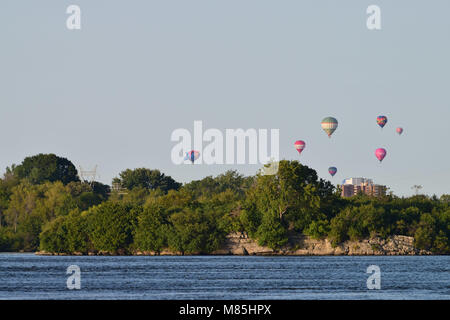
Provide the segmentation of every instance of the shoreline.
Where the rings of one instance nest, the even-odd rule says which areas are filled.
[[[0,254],[24,254],[40,256],[64,256],[73,257],[86,256],[99,257],[103,256],[116,257],[148,257],[152,256],[157,257],[203,257],[230,257],[234,256],[249,257],[295,257],[335,257],[340,256],[357,257],[380,256],[395,256],[399,257],[414,256],[431,256],[435,257],[440,256],[450,256],[449,254],[345,254],[337,255],[325,254],[321,255],[291,254],[254,254],[250,255],[236,254],[183,254],[185,255],[177,254],[112,254],[108,253],[86,254],[77,254],[55,253],[51,253],[39,251],[34,252],[4,252]]]
[[[415,248],[413,237],[398,235],[391,236],[385,239],[377,237],[355,241],[348,240],[342,243],[333,246],[328,239],[314,239],[308,236],[302,235],[292,235],[289,239],[288,244],[284,247],[277,250],[259,245],[256,241],[245,236],[239,233],[233,233],[228,235],[224,243],[221,248],[210,253],[196,252],[185,253],[181,252],[176,252],[166,249],[159,252],[134,250],[130,251],[122,249],[113,252],[100,250],[96,251],[82,252],[60,253],[41,251],[34,252],[35,255],[60,256],[412,256],[425,255],[442,256],[439,254],[435,254],[430,251]]]

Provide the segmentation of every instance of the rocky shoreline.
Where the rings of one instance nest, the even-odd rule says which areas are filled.
[[[281,256],[331,256],[346,255],[355,256],[359,255],[363,256],[374,255],[432,255],[431,251],[415,249],[414,244],[414,238],[408,236],[396,235],[384,239],[377,237],[356,241],[346,241],[334,247],[328,239],[313,239],[307,236],[299,235],[291,236],[287,245],[283,248],[276,250],[258,245],[258,243],[243,234],[234,233],[228,235],[223,247],[209,254],[210,255],[232,255]],[[182,255],[182,253],[165,250],[159,253],[153,252],[144,252],[140,251],[130,252],[123,250],[116,252],[90,252],[87,254],[92,256],[101,255]],[[71,254],[63,253],[54,253],[41,251],[34,253],[38,255],[86,255],[79,252],[75,252]],[[201,253],[191,254],[194,255],[200,255]]]
[[[292,255],[305,256],[348,255],[432,255],[430,251],[416,249],[414,246],[414,238],[412,237],[398,235],[383,239],[378,237],[357,241],[347,241],[338,245],[333,247],[328,239],[313,239],[307,236],[298,235],[290,237],[288,245],[286,247],[276,251],[266,247],[259,246],[255,241],[243,236],[236,234],[228,235],[224,248],[213,253],[215,254],[252,255]]]

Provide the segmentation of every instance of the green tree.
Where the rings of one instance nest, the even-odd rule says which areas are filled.
[[[137,249],[144,251],[153,251],[159,254],[163,248],[167,248],[167,240],[168,226],[165,217],[165,213],[163,207],[154,206],[152,207],[146,207],[138,217],[138,223],[135,236],[135,244]]]
[[[249,189],[254,179],[253,177],[245,177],[234,170],[229,170],[224,173],[219,175],[216,177],[209,176],[204,178],[200,180],[193,181],[184,185],[182,188],[194,194],[196,198],[204,197],[207,198],[220,193],[224,192],[228,190],[233,192],[238,199],[242,200],[245,196],[245,192]]]
[[[160,189],[165,192],[167,192],[170,190],[178,190],[181,186],[181,184],[175,181],[173,178],[162,173],[158,170],[154,170],[143,168],[138,168],[133,170],[129,169],[122,171],[119,175],[120,179],[115,181],[120,181],[121,186],[129,190],[136,188],[152,189]]]
[[[254,238],[257,233],[258,240],[265,233],[260,231],[263,223],[270,229],[273,223],[271,220],[274,213],[276,213],[280,222],[277,226],[277,231],[281,234],[278,229],[278,226],[285,229],[284,234],[288,229],[303,232],[314,221],[327,219],[327,214],[330,214],[329,210],[331,199],[335,199],[334,188],[329,182],[318,179],[316,171],[306,166],[301,165],[298,161],[289,161],[283,160],[279,162],[278,172],[274,175],[257,175],[256,179],[252,186],[248,191],[244,202],[240,219],[240,223],[248,231],[250,236]],[[281,236],[281,242],[284,242],[284,236]],[[264,243],[268,241],[263,240]]]
[[[71,162],[65,158],[59,157],[54,154],[40,154],[25,158],[22,163],[14,168],[14,174],[20,179],[26,179],[33,184],[40,184],[46,181],[52,182],[59,181],[65,184],[67,184],[73,181],[79,181],[76,169],[72,162]]]
[[[47,182],[36,187],[38,193],[38,197],[37,210],[41,212],[44,221],[48,221],[56,217],[69,214],[68,213],[77,207],[77,202],[72,196],[70,190],[67,186],[63,185],[61,181],[56,181],[58,182],[52,183]]]
[[[272,211],[268,211],[263,214],[261,225],[259,226],[257,234],[258,234],[258,241],[260,245],[267,246],[273,249],[278,249],[285,245],[288,241],[287,233],[285,228],[282,225],[277,212]]]
[[[450,194],[443,194],[442,196],[441,194],[440,201],[443,203],[447,205],[450,205]]]
[[[328,237],[333,247],[343,242],[348,239],[348,222],[341,216],[336,216],[331,220],[330,227],[330,231],[328,235]]]
[[[443,230],[440,230],[438,234],[435,238],[433,245],[433,252],[439,254],[448,254],[450,251],[450,240]]]
[[[121,250],[128,251],[130,246],[133,242],[133,234],[137,221],[137,210],[128,204],[124,204],[109,202],[105,202],[98,206],[90,208],[86,214],[88,226],[88,232],[89,238],[95,250],[104,251],[115,253]]]
[[[89,227],[87,216],[88,212],[80,212],[78,209],[71,211],[69,215],[65,217],[65,227],[67,231],[67,249],[72,253],[78,252],[83,253],[87,253],[90,249],[94,249],[89,239],[88,233]]]
[[[5,228],[0,228],[0,252],[5,252],[14,251],[14,235],[9,229]]]
[[[170,248],[183,254],[188,253],[209,253],[219,248],[220,244],[222,244],[228,230],[223,230],[224,224],[220,222],[221,215],[213,212],[205,212],[200,208],[193,209],[191,208],[187,208],[182,211],[172,214],[169,219],[171,225],[168,239],[168,243]]]
[[[257,209],[256,204],[247,203],[245,207],[241,212],[238,218],[238,231],[243,232],[247,232],[251,238],[257,238],[257,232],[262,220],[262,213]]]
[[[326,237],[330,230],[330,224],[328,220],[315,220],[310,223],[309,227],[305,230],[305,233],[315,239],[321,239]]]
[[[110,190],[109,186],[103,184],[98,182],[89,183],[85,182],[72,182],[67,185],[67,189],[73,198],[75,202],[77,207],[82,211],[86,210],[91,207],[98,205],[108,199]]]
[[[65,217],[61,216],[51,221],[45,225],[40,235],[40,250],[55,253],[69,253],[67,242],[67,231],[65,223]]]
[[[433,245],[435,234],[435,220],[431,214],[427,213],[422,215],[420,221],[419,226],[416,231],[414,235],[415,242],[415,246],[420,249],[430,250]]]
[[[10,196],[8,208],[4,213],[5,217],[6,223],[13,228],[14,232],[17,232],[18,227],[24,220],[28,216],[32,214],[35,209],[37,205],[38,197],[37,187],[33,186],[26,182],[18,185],[12,188],[12,192]]]

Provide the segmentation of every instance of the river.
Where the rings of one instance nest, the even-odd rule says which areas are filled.
[[[1,253],[0,258],[0,299],[202,299],[385,299],[450,299],[450,256],[279,256],[273,257],[251,256],[73,256],[37,256],[33,254],[17,254]],[[68,290],[67,280],[70,275],[65,273],[70,265],[79,266],[81,290]],[[380,289],[367,289],[367,279],[372,275],[366,271],[371,264],[380,267]]]

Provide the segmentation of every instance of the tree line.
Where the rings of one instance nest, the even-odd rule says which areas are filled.
[[[41,154],[24,159],[21,164],[9,166],[0,182],[0,251],[34,251],[39,250],[58,253],[73,253],[106,252],[114,254],[128,254],[143,251],[159,253],[164,250],[185,254],[207,254],[219,249],[230,232],[239,232],[257,240],[259,244],[276,249],[283,248],[292,234],[305,234],[317,239],[328,238],[334,246],[347,240],[359,240],[377,236],[385,238],[392,235],[414,236],[416,248],[430,250],[437,254],[450,254],[450,195],[399,197],[392,194],[379,198],[360,195],[350,198],[341,198],[339,189],[326,180],[319,178],[316,171],[295,161],[280,160],[278,173],[274,175],[243,176],[234,171],[228,171],[215,177],[209,176],[203,179],[182,184],[157,170],[143,168],[123,170],[113,182],[121,186],[125,192],[119,192],[99,182],[88,183],[79,179],[74,165],[68,160],[52,154]]]

